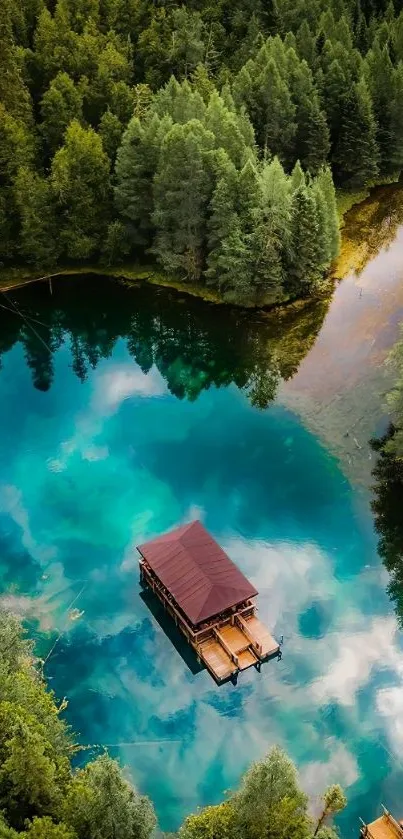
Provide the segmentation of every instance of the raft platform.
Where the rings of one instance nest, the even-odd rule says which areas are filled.
[[[383,813],[380,817],[371,823],[367,824],[362,821],[362,826],[360,830],[361,836],[364,839],[403,839],[403,821],[398,822],[382,804]]]
[[[156,594],[201,661],[219,684],[236,677],[239,672],[253,666],[259,669],[262,662],[274,656],[281,656],[280,645],[256,615],[256,607],[253,599],[257,594],[256,590],[199,521],[194,521],[138,547],[141,583]]]

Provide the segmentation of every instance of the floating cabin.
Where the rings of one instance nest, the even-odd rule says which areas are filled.
[[[397,822],[387,809],[383,806],[383,814],[376,820],[368,824],[363,822],[360,831],[362,839],[403,839],[403,821]]]
[[[140,554],[140,575],[142,584],[148,586],[159,598],[201,660],[218,683],[226,681],[251,666],[259,668],[261,661],[280,653],[280,646],[256,616],[256,609],[253,599],[257,594],[256,590],[199,521],[194,521],[137,547]]]

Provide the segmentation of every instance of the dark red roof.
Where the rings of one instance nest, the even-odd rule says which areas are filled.
[[[139,551],[159,579],[175,600],[179,607],[192,624],[196,625],[257,594],[256,590],[199,521],[194,521],[137,547]]]

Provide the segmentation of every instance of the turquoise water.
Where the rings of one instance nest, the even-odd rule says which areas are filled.
[[[128,291],[97,279],[98,286],[74,282],[55,287],[52,298],[46,286],[9,295],[30,321],[3,310],[0,316],[1,349],[0,390],[0,569],[4,601],[22,614],[36,633],[40,653],[45,658],[59,637],[45,669],[57,694],[69,698],[67,717],[92,755],[105,745],[129,767],[137,784],[153,798],[163,830],[175,830],[184,816],[198,806],[217,802],[237,784],[244,769],[276,742],[284,746],[300,768],[303,785],[315,797],[327,783],[340,781],[346,788],[350,805],[340,819],[343,837],[357,837],[358,817],[375,817],[381,801],[401,815],[403,675],[402,643],[385,589],[387,578],[379,560],[367,499],[350,485],[337,463],[297,418],[274,400],[277,379],[286,372],[269,325],[197,303],[179,302],[168,293],[145,290]],[[277,636],[284,635],[284,658],[240,675],[237,685],[217,687],[205,671],[197,671],[195,660],[155,604],[140,598],[135,544],[194,517],[199,517],[259,589],[259,614]]]

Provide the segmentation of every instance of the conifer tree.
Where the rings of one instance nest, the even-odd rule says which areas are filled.
[[[324,196],[327,210],[327,236],[329,243],[329,247],[330,261],[332,261],[338,256],[340,248],[340,233],[339,218],[337,208],[336,193],[331,171],[329,167],[325,167],[318,175],[316,179],[316,183]]]
[[[297,160],[294,166],[291,174],[290,183],[291,191],[294,192],[301,186],[305,186],[306,182],[305,175],[299,160]]]
[[[199,63],[192,72],[190,77],[190,81],[193,89],[197,91],[201,96],[206,105],[215,89],[215,85],[204,64]]]
[[[117,116],[108,108],[101,117],[98,132],[102,140],[103,147],[108,156],[111,163],[113,165],[115,161],[117,152],[121,142],[124,129],[123,125]]]
[[[285,267],[290,245],[289,237],[291,204],[290,183],[278,159],[274,157],[273,161],[264,165],[260,178],[260,202],[256,213],[254,230],[252,236],[251,245],[254,256],[254,280],[257,298],[267,302],[274,302],[282,298],[283,292]]]
[[[210,201],[208,212],[208,249],[206,277],[208,282],[218,288],[223,294],[237,302],[243,302],[250,300],[253,277],[251,242],[247,231],[242,225],[239,213],[238,200],[239,183],[236,168],[229,159],[222,158],[218,180]]]
[[[152,103],[152,110],[160,116],[169,115],[175,123],[179,123],[184,124],[193,119],[203,121],[205,116],[205,104],[200,94],[195,90],[191,86],[187,80],[179,84],[175,77],[171,76],[169,82],[163,87],[158,92],[153,98]]]
[[[142,124],[137,117],[133,118],[123,136],[122,142],[117,154],[116,167],[115,204],[123,220],[130,225],[132,244],[141,244],[149,247],[152,243],[152,233],[154,228],[152,222],[153,202],[152,183],[157,170],[161,146],[164,138],[172,126],[172,120],[168,115],[161,118],[156,114],[150,114]]]
[[[73,121],[67,129],[64,146],[55,153],[51,168],[51,181],[61,219],[61,238],[67,257],[74,259],[88,258],[96,251],[104,237],[109,220],[110,208],[110,197],[109,160],[102,146],[101,138],[91,129],[85,130],[77,121]]]
[[[341,113],[340,125],[338,139],[333,154],[333,159],[335,174],[337,181],[351,188],[361,187],[371,183],[378,173],[379,154],[376,138],[376,124],[372,110],[372,104],[368,89],[364,79],[354,85],[346,94]]]
[[[316,250],[316,260],[319,271],[322,275],[331,263],[332,259],[331,251],[332,247],[331,239],[330,222],[325,194],[322,190],[319,182],[316,179],[312,185],[312,194],[315,204],[315,210],[317,225],[317,233],[313,243]]]
[[[199,12],[190,11],[184,6],[173,10],[172,15],[172,38],[170,54],[170,61],[173,72],[180,78],[187,78],[192,72],[203,60],[205,52],[203,21]]]
[[[317,287],[321,276],[321,267],[317,261],[317,248],[316,241],[318,233],[318,222],[315,199],[311,190],[306,186],[300,185],[292,195],[291,210],[291,225],[290,258],[285,287],[291,295],[304,296],[310,293]]]
[[[136,53],[138,62],[142,70],[140,79],[149,85],[154,91],[166,82],[172,69],[170,65],[170,54],[172,42],[172,31],[168,12],[165,7],[160,8],[154,8],[149,25],[141,29],[138,36]]]
[[[312,91],[310,96],[303,94],[298,104],[296,117],[297,123],[297,130],[295,140],[295,149],[304,168],[314,176],[326,162],[330,150],[329,133],[325,113],[321,110],[317,93]]]
[[[210,97],[207,108],[205,118],[205,125],[208,130],[212,131],[215,137],[216,146],[225,150],[228,154],[235,165],[239,168],[245,163],[247,152],[242,129],[238,123],[238,117],[236,113],[228,110],[219,94],[216,90]]]
[[[316,58],[316,40],[313,35],[306,19],[304,19],[301,24],[296,33],[295,39],[296,41],[296,49],[300,58],[305,60],[310,67],[314,67]]]
[[[54,198],[49,182],[25,166],[21,166],[18,171],[14,183],[13,190],[15,203],[19,214],[19,222],[20,228],[18,240],[19,244],[19,252],[26,261],[44,267],[56,265],[60,252],[58,241],[57,218]]]
[[[206,163],[206,154],[214,148],[214,135],[205,129],[199,121],[192,120],[184,125],[175,124],[163,140],[161,151],[153,186],[154,208],[152,219],[157,231],[152,249],[159,261],[168,272],[182,270],[186,278],[195,281],[199,280],[202,270],[206,231],[206,207],[210,198],[212,187],[211,176]]]
[[[260,144],[266,154],[276,154],[283,163],[290,163],[292,159],[292,149],[294,137],[296,131],[295,114],[295,107],[292,101],[290,92],[286,83],[281,77],[274,60],[270,59],[258,78],[255,104],[254,109],[255,127]]]
[[[378,128],[377,135],[377,140],[380,156],[380,172],[386,174],[393,174],[401,168],[403,161],[403,145],[402,141],[403,121],[403,110],[401,106],[402,86],[402,68],[393,68],[387,44],[381,49],[379,45],[375,44],[368,54],[366,60],[365,68],[368,85],[372,99],[375,116]]]
[[[49,154],[53,155],[57,149],[62,143],[65,132],[70,122],[74,119],[81,120],[83,99],[81,93],[67,73],[59,72],[52,81],[49,87],[42,98],[40,106],[42,121],[40,128],[48,150]]]
[[[346,92],[349,88],[350,80],[347,75],[346,70],[341,64],[337,58],[333,57],[326,68],[317,74],[317,79],[324,105],[332,141],[334,142],[338,134],[340,109]]]
[[[18,236],[18,216],[13,189],[14,182],[19,166],[30,166],[34,158],[33,138],[23,123],[7,112],[0,102],[0,263],[6,259],[10,259],[14,255]]]
[[[12,0],[0,0],[0,103],[10,115],[25,122],[26,129],[32,127],[32,107],[31,98],[24,82],[19,64],[17,50],[14,40],[12,21],[12,15],[13,5]]]

